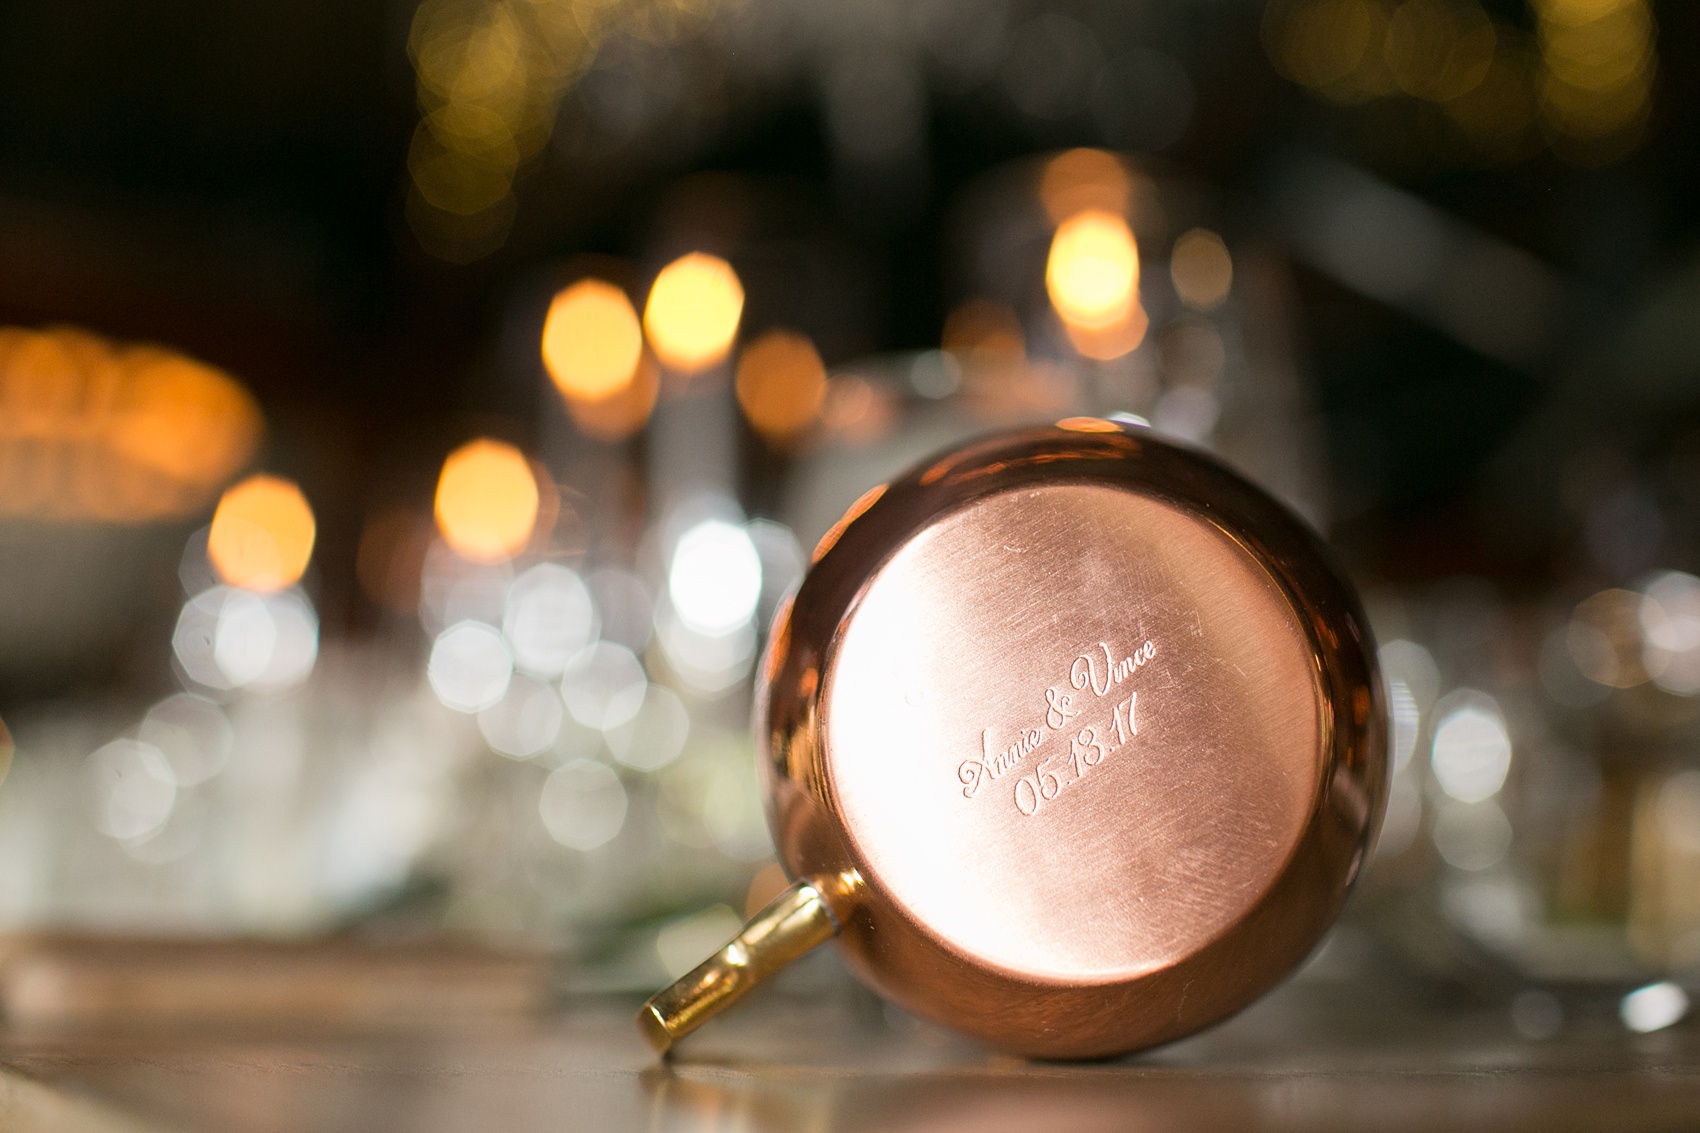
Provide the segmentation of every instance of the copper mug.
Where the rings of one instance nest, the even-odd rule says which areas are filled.
[[[1173,1040],[1237,1012],[1298,966],[1332,923],[1369,849],[1386,799],[1385,710],[1370,632],[1355,596],[1312,531],[1281,504],[1216,461],[1134,425],[1082,417],[961,447],[865,494],[822,540],[795,598],[777,614],[760,672],[755,714],[758,755],[778,857],[795,882],[722,951],[644,1005],[638,1023],[661,1052],[776,968],[835,934],[851,968],[900,1007],[1012,1053],[1053,1058],[1103,1057]]]

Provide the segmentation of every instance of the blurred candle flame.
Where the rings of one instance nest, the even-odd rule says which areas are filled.
[[[267,475],[255,475],[228,489],[220,499],[208,534],[207,555],[221,579],[231,586],[266,594],[293,586],[305,572],[315,542],[316,526],[312,510],[298,487],[289,480]]]
[[[734,270],[724,259],[694,251],[665,266],[654,282],[645,307],[643,326],[653,350],[666,366],[684,373],[698,373],[725,359],[736,335],[744,302],[744,290]]]
[[[537,481],[525,456],[513,445],[482,437],[455,450],[444,462],[435,497],[435,516],[440,533],[451,548],[463,557],[482,562],[498,562],[512,558],[529,543],[538,519],[540,496]]]
[[[1051,301],[1066,324],[1090,330],[1104,330],[1125,322],[1134,310],[1139,273],[1138,253],[1130,228],[1122,217],[1096,209],[1078,213],[1059,226],[1052,242],[1046,268],[1046,284]]]
[[[601,279],[585,279],[559,292],[551,303],[543,328],[541,348],[545,366],[562,395],[572,401],[599,401],[616,397],[636,379],[643,349],[642,332],[635,309],[622,289]]]

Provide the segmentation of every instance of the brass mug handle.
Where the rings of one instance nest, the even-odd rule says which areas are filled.
[[[639,1029],[656,1052],[665,1055],[673,1044],[737,1001],[768,976],[837,934],[842,922],[856,902],[862,887],[861,877],[852,870],[839,874],[820,875],[797,881],[759,912],[731,942],[696,968],[645,1002],[637,1018]]]

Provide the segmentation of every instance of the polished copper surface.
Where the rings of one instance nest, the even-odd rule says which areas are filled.
[[[1237,1011],[1294,968],[1333,920],[1371,841],[1385,794],[1384,716],[1368,630],[1356,601],[1311,531],[1271,498],[1208,457],[1108,421],[1078,419],[961,448],[867,493],[825,538],[793,603],[775,620],[755,718],[777,847],[791,876],[855,878],[844,896],[838,939],[854,970],[906,1009],[1013,1052],[1056,1057],[1094,1057],[1168,1041]]]
[[[1037,982],[1097,984],[1134,978],[1180,962],[1221,935],[1261,898],[1292,854],[1320,784],[1319,698],[1303,627],[1267,572],[1219,528],[1170,504],[1095,483],[1016,488],[976,500],[915,535],[873,576],[826,667],[820,726],[828,784],[852,854],[898,910],[965,960]]]

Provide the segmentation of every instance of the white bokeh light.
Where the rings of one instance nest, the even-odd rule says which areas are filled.
[[[607,642],[598,642],[575,657],[564,674],[561,687],[561,697],[570,715],[584,727],[602,730],[615,728],[631,720],[644,703],[647,681],[642,665],[629,649]]]
[[[1436,850],[1447,864],[1457,869],[1473,872],[1489,869],[1504,860],[1510,848],[1513,832],[1509,821],[1499,806],[1491,800],[1471,803],[1448,801],[1437,810],[1432,834]]]
[[[421,573],[419,616],[428,633],[435,633],[464,620],[483,621],[493,625],[501,623],[505,600],[514,576],[509,562],[479,563],[462,558],[441,540],[435,540],[427,551]]]
[[[163,700],[149,710],[138,729],[138,738],[158,749],[168,761],[178,786],[194,786],[211,778],[224,768],[234,744],[234,731],[223,711],[210,700],[187,693],[180,693]]]
[[[626,793],[617,775],[604,764],[589,759],[575,759],[558,768],[545,779],[539,801],[540,816],[551,837],[564,846],[583,851],[593,850],[612,840],[623,827],[628,805]]]
[[[234,688],[255,683],[264,673],[277,646],[278,628],[263,597],[248,591],[232,590],[227,592],[215,625],[213,654],[215,663]]]
[[[292,589],[264,595],[219,585],[197,595],[184,605],[173,636],[173,650],[186,676],[201,687],[222,691],[244,688],[271,691],[296,686],[310,674],[317,659],[319,626],[311,604],[300,590]]]
[[[1436,781],[1447,796],[1465,803],[1481,802],[1497,794],[1505,782],[1512,758],[1512,746],[1503,718],[1486,698],[1468,701],[1442,715],[1435,729],[1431,753],[1431,762]]]
[[[462,621],[445,630],[435,639],[427,667],[427,677],[434,692],[445,706],[464,713],[476,713],[497,703],[507,690],[512,676],[512,659],[502,635],[489,625],[476,621]]]
[[[310,674],[317,660],[319,640],[319,626],[316,614],[301,590],[288,590],[265,596],[267,611],[273,625],[274,643],[272,654],[260,676],[253,683],[253,687],[264,690],[280,690],[298,685]]]
[[[1420,731],[1420,714],[1415,698],[1406,682],[1400,678],[1395,677],[1388,680],[1387,687],[1393,765],[1395,772],[1403,769],[1408,763],[1415,750]]]
[[[1655,684],[1665,691],[1682,696],[1693,696],[1700,692],[1700,578],[1683,572],[1669,571],[1656,575],[1644,585],[1639,615],[1643,638],[1642,663]]]
[[[609,748],[621,764],[639,771],[654,771],[674,761],[679,755],[689,734],[690,716],[677,694],[663,686],[651,684],[646,693],[641,707],[631,720],[608,731],[606,737]]]
[[[170,766],[161,752],[153,745],[130,739],[118,739],[101,747],[88,757],[86,772],[90,789],[94,823],[98,830],[112,838],[127,841],[142,839],[159,830],[171,815],[177,793],[177,786]]]
[[[500,701],[478,712],[479,729],[491,748],[498,753],[516,759],[529,759],[551,746],[560,732],[564,714],[560,697],[553,686],[523,675],[515,675]]]
[[[615,567],[603,567],[591,572],[585,579],[597,615],[600,637],[640,654],[647,648],[652,636],[651,621],[653,598],[649,589],[635,573]]]
[[[522,671],[545,677],[559,677],[571,659],[592,643],[597,635],[596,615],[589,590],[576,572],[558,563],[540,563],[523,572],[508,589],[502,620],[503,629],[513,653],[515,665]]]
[[[707,519],[690,528],[681,536],[674,551],[668,575],[668,592],[672,607],[686,627],[705,636],[724,636],[751,622],[763,587],[761,559],[751,538],[743,528],[719,519]]]
[[[1688,1012],[1690,1005],[1689,997],[1682,987],[1670,981],[1661,981],[1635,990],[1625,995],[1619,1005],[1619,1017],[1627,1028],[1638,1033],[1650,1033],[1670,1027],[1681,1020]]]
[[[747,674],[754,660],[756,639],[753,626],[747,622],[727,633],[708,635],[693,629],[673,609],[658,610],[656,627],[663,651],[672,670],[684,686],[699,694],[714,695],[732,688]]]

